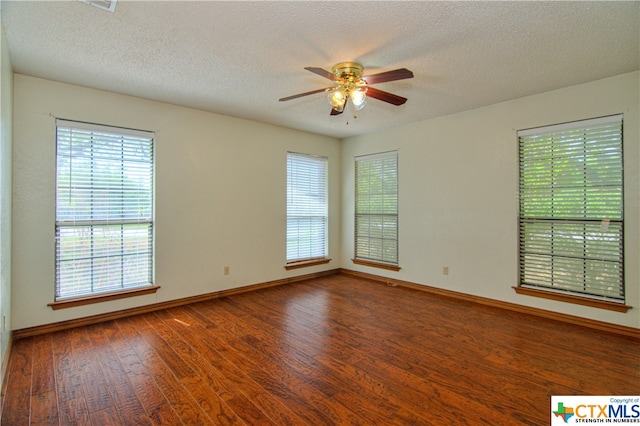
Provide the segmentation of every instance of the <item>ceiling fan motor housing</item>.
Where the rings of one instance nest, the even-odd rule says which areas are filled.
[[[345,79],[349,79],[353,81],[358,80],[362,77],[364,68],[361,64],[354,62],[342,62],[337,64],[332,68],[332,72],[336,77]]]

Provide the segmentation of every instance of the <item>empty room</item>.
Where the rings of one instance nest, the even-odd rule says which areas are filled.
[[[640,423],[640,2],[253,1],[1,0],[0,5],[0,424],[5,425],[555,425],[581,423]]]

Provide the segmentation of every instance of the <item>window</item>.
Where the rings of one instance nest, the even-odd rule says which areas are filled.
[[[288,264],[315,259],[325,259],[327,255],[327,227],[328,223],[327,200],[327,169],[328,159],[325,157],[294,153],[287,153],[287,236],[286,259]]]
[[[355,256],[354,263],[359,261],[372,262],[374,267],[376,263],[398,266],[398,173],[397,152],[385,153],[356,157],[355,162]],[[396,266],[389,269],[398,269]]]
[[[522,131],[518,132],[520,169],[519,189],[520,193],[519,225],[520,229],[520,279],[519,286],[570,295],[624,304],[623,217],[622,115],[614,116]]]
[[[57,120],[56,265],[56,300],[83,297],[153,285],[153,133]]]

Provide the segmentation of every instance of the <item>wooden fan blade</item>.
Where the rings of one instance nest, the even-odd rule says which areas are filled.
[[[409,70],[404,68],[394,70],[371,75],[362,77],[363,80],[367,82],[367,84],[374,84],[405,79],[412,78],[414,77],[413,73]]]
[[[338,77],[332,73],[321,68],[313,67],[305,67],[304,69],[312,72],[316,74],[331,80],[333,81],[337,81]]]
[[[394,94],[370,87],[367,88],[366,96],[380,100],[397,106],[404,104],[408,99]]]
[[[332,88],[330,87],[328,88],[317,89],[312,91],[301,93],[294,95],[293,95],[279,99],[279,101],[286,101],[309,95],[326,91]]]

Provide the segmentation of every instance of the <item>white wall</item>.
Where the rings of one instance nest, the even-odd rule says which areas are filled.
[[[3,362],[9,342],[11,329],[11,247],[12,242],[11,215],[12,189],[12,114],[13,92],[13,72],[4,30],[0,26],[0,365]],[[0,382],[4,377],[0,377]]]
[[[479,109],[394,128],[387,131],[348,138],[342,142],[342,186],[343,208],[342,267],[459,292],[640,328],[639,215],[640,166],[639,143],[639,73],[636,72],[498,104]],[[518,245],[518,157],[517,130],[614,114],[624,113],[625,221],[625,279],[628,304],[634,307],[625,314],[515,294],[511,287],[517,285]],[[354,222],[353,199],[354,156],[386,151],[399,150],[399,251],[401,271],[395,272],[355,265],[350,260],[354,253],[353,232]],[[449,266],[449,276],[441,274],[444,265]]]
[[[15,74],[14,96],[13,303],[13,330],[129,308],[340,267],[340,142],[336,139],[126,96]],[[156,131],[156,284],[162,287],[156,294],[56,311],[46,306],[54,299],[55,147],[55,117],[152,131]],[[285,272],[286,220],[286,154],[287,150],[329,156],[330,229],[329,245],[331,264]],[[230,275],[223,276],[224,266],[230,266]]]

